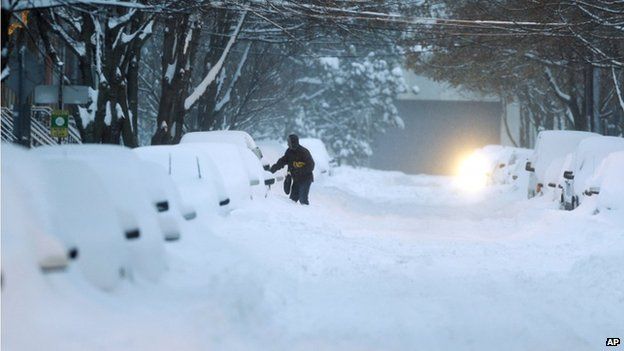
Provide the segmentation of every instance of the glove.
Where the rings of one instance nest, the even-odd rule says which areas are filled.
[[[272,173],[274,173],[278,170],[277,165],[278,164],[274,164],[274,165],[270,167],[269,171]]]

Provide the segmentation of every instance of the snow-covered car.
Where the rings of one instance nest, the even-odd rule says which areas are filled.
[[[195,219],[197,217],[197,213],[194,207],[183,200],[178,188],[172,177],[169,175],[167,170],[157,163],[147,160],[142,160],[142,168],[152,176],[154,184],[161,186],[166,193],[169,204],[169,209],[175,214],[188,221]]]
[[[612,152],[624,151],[624,138],[607,136],[601,136],[584,139],[580,142],[574,153],[569,154],[560,173],[559,184],[563,187],[563,192],[561,200],[561,207],[567,210],[571,210],[575,208],[579,205],[583,198],[584,193],[590,191],[588,183],[604,159],[608,157]]]
[[[31,236],[35,239],[36,250],[43,260],[40,264],[43,271],[62,269],[67,263],[67,257],[74,259],[73,263],[87,281],[99,288],[106,290],[113,290],[131,270],[129,263],[129,249],[124,240],[123,231],[115,214],[115,209],[99,177],[90,167],[79,161],[60,159],[49,160],[36,157],[30,153],[23,151],[18,155],[14,155],[3,146],[3,240],[6,229],[13,227],[20,235]],[[28,168],[23,167],[26,162],[32,166]]]
[[[542,194],[542,188],[546,185],[545,178],[546,172],[548,168],[555,159],[563,158],[569,153],[573,152],[582,140],[600,135],[591,132],[573,131],[543,131],[538,134],[535,149],[529,160],[525,166],[525,170],[529,172],[528,197],[531,198],[538,194]]]
[[[101,184],[96,184],[107,193],[114,206],[116,214],[125,236],[132,268],[131,274],[135,273],[140,276],[153,281],[158,279],[165,269],[166,263],[163,243],[164,234],[158,220],[156,208],[143,179],[139,166],[140,159],[129,149],[121,146],[96,144],[90,145],[69,144],[65,145],[39,147],[32,150],[34,154],[49,160],[72,160],[79,161],[89,166],[99,177]]]
[[[561,196],[562,192],[562,187],[559,181],[562,170],[567,160],[569,155],[565,155],[567,156],[555,158],[547,167],[543,177],[543,181],[545,185],[540,189],[542,195],[549,194],[553,201],[560,201]]]
[[[264,184],[263,170],[258,159],[247,149],[231,143],[203,142],[182,144],[180,146],[189,148],[208,157],[213,163],[224,184],[227,193],[234,208],[240,207],[242,204],[255,196],[264,196],[266,192]]]
[[[264,140],[256,142],[261,151],[263,155],[263,159],[266,163],[265,168],[268,172],[269,167],[277,162],[285,153],[287,149],[283,144],[277,141],[271,140]],[[286,168],[282,168],[275,173],[275,177],[276,181],[282,181],[286,175]]]
[[[236,130],[220,130],[216,131],[194,132],[184,134],[180,142],[181,143],[191,143],[204,142],[223,143],[234,144],[252,151],[257,158],[260,159],[265,170],[268,170],[269,162],[263,158],[263,153],[254,140],[247,132]]]
[[[183,202],[200,214],[209,215],[225,211],[229,207],[230,201],[223,179],[212,160],[199,150],[188,145],[174,145],[170,146],[150,146],[137,148],[133,151],[142,159],[156,164],[168,174],[176,185]]]
[[[142,160],[139,164],[146,185],[155,198],[160,199],[156,203],[158,213],[159,223],[167,241],[174,241],[180,239],[183,225],[183,219],[193,219],[196,215],[191,206],[187,206],[183,204],[177,187],[171,178],[164,169],[157,164],[149,161]]]
[[[589,196],[593,196],[597,195],[597,210],[624,210],[624,182],[622,178],[624,174],[624,151],[620,151],[611,153],[603,160],[595,173],[586,183],[587,189],[584,193]]]
[[[230,147],[235,147],[238,151],[239,157],[238,158],[246,170],[250,185],[250,196],[253,198],[264,197],[267,193],[267,187],[275,183],[276,179],[271,173],[267,171],[269,167],[269,161],[263,158],[263,154],[251,136],[245,132],[241,131],[222,131],[196,132],[185,134],[181,141],[181,145],[210,145],[210,147],[204,149],[213,159],[218,167],[229,167],[222,164],[227,163],[222,154],[212,152],[214,151],[223,150],[226,154],[234,150]],[[260,172],[257,168],[257,164],[260,164]],[[229,159],[230,161],[234,159],[232,154]],[[229,145],[229,149],[226,148],[222,145]]]
[[[76,265],[89,282],[104,290],[113,290],[124,277],[133,274],[130,259],[131,252],[118,219],[115,213],[115,207],[100,177],[87,164],[74,160],[59,160],[45,159],[41,161],[43,166],[43,176],[46,180],[46,191],[42,196],[49,219],[49,230],[65,244],[77,249]]]
[[[331,168],[330,164],[331,158],[329,154],[325,145],[322,140],[315,138],[300,138],[300,144],[309,150],[314,160],[315,166],[314,171],[313,171],[316,178],[322,175],[331,175]]]
[[[75,258],[77,254],[76,248],[64,245],[60,240],[53,236],[47,228],[46,213],[35,201],[43,196],[45,188],[45,184],[40,175],[42,171],[38,164],[25,149],[9,144],[2,144],[1,196],[2,224],[2,265],[3,277],[6,268],[5,257],[9,257],[15,254],[18,258],[28,256],[28,264],[39,269],[44,272],[51,272],[64,270],[68,266],[70,258]],[[29,252],[12,252],[14,240],[16,246],[26,246],[19,250],[25,250]]]
[[[499,154],[493,167],[490,179],[493,184],[506,184],[518,179],[518,172],[523,171],[524,166],[533,150],[511,147],[505,147]]]
[[[521,168],[524,172],[524,166],[528,157],[532,150],[518,148],[499,145],[487,145],[474,151],[474,153],[483,161],[483,165],[486,169],[487,184],[506,184],[516,179],[514,176],[519,170],[518,163],[522,163]]]

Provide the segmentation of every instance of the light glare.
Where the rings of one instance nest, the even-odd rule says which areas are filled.
[[[460,188],[468,192],[476,192],[484,188],[487,184],[488,162],[484,156],[478,153],[474,152],[467,157],[460,161],[457,172],[457,182]]]

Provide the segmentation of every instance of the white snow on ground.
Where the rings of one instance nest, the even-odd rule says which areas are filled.
[[[132,282],[112,293],[99,292],[81,280],[76,270],[45,276],[48,290],[39,292],[49,303],[35,305],[38,310],[25,312],[17,307],[21,297],[3,293],[2,348],[9,350],[35,350],[46,344],[62,350],[511,350],[576,350],[601,349],[607,337],[624,337],[624,211],[601,211],[598,215],[553,210],[545,198],[522,200],[526,188],[493,187],[478,195],[464,195],[449,178],[344,168],[336,169],[335,176],[313,183],[309,208],[293,204],[276,188],[266,200],[254,201],[222,218],[198,218],[200,227],[177,243],[168,244],[169,270],[159,283]],[[5,277],[3,288],[10,287],[12,277]]]

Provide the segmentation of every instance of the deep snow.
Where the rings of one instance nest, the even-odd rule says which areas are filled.
[[[624,212],[605,210],[594,216],[589,211],[559,212],[544,198],[524,200],[526,186],[514,191],[511,186],[490,187],[481,194],[463,194],[450,178],[356,169],[337,168],[334,176],[313,183],[310,207],[294,205],[276,188],[267,199],[253,201],[225,217],[197,218],[196,229],[175,243],[166,244],[170,268],[159,283],[127,282],[116,292],[104,293],[83,282],[73,266],[69,272],[46,275],[40,302],[34,311],[20,308],[20,296],[2,292],[2,348],[8,350],[37,350],[48,344],[64,350],[495,350],[576,350],[601,349],[607,337],[624,337]],[[10,287],[11,278],[6,276],[4,288]]]

